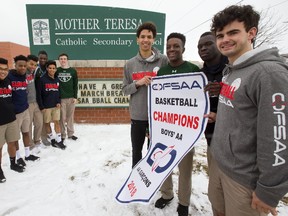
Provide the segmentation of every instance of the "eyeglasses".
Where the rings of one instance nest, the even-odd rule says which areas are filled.
[[[8,68],[4,68],[0,67],[0,71],[5,72],[9,71],[8,70]]]

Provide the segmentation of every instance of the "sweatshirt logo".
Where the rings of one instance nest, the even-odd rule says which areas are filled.
[[[132,73],[132,77],[133,81],[136,81],[141,79],[145,76],[149,76],[154,77],[156,76],[158,71],[159,71],[160,67],[156,66],[157,67],[154,67],[152,71],[144,71],[134,72]]]
[[[3,98],[12,97],[12,88],[9,84],[8,88],[0,88],[0,98]]]
[[[34,83],[34,74],[30,74],[26,76],[26,77],[28,84]]]
[[[72,77],[70,73],[59,73],[58,77],[61,82],[69,82],[70,81]]]
[[[59,87],[59,83],[46,83],[45,86],[45,91],[58,91]]]
[[[223,83],[222,86],[221,91],[219,97],[219,102],[231,107],[234,108],[232,101],[234,100],[234,95],[237,89],[240,87],[241,83],[241,78],[238,78],[234,80],[231,85],[227,84],[228,83]]]
[[[284,111],[286,108],[287,102],[285,102],[285,98],[284,94],[280,93],[276,93],[272,95],[272,106],[274,111],[273,113],[276,120],[276,122],[274,126],[273,125],[274,133],[274,139],[275,145],[274,158],[275,158],[274,162],[271,166],[278,166],[282,165],[286,163],[285,158],[281,157],[281,153],[288,148],[285,144],[286,138],[286,116]]]
[[[11,82],[12,90],[15,91],[22,90],[26,90],[27,88],[27,80],[23,81],[13,81]]]
[[[158,73],[153,71],[151,72],[146,71],[144,72],[134,72],[132,75],[133,82],[134,81],[136,81],[141,79],[146,76],[148,76],[155,77],[157,74]]]

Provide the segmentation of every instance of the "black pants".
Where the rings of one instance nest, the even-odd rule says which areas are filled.
[[[142,158],[142,150],[145,140],[146,134],[148,127],[148,121],[135,120],[131,119],[131,134],[132,152],[132,169]]]

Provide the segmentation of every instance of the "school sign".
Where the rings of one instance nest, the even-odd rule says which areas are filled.
[[[39,5],[31,4],[26,5],[30,47],[31,53],[38,53],[39,50],[46,50],[50,59],[57,59],[59,54],[64,52],[69,54],[69,59],[74,60],[124,60],[129,59],[135,55],[138,49],[136,38],[136,31],[139,25],[147,21],[151,21],[155,23],[157,27],[157,35],[154,46],[158,48],[163,54],[165,31],[165,14],[139,10],[126,9],[110,7],[71,5],[47,5],[43,4]]]

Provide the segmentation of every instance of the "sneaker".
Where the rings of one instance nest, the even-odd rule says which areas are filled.
[[[1,168],[0,169],[0,183],[2,183],[6,182],[6,179],[3,172]]]
[[[28,161],[36,161],[40,160],[40,157],[32,155],[31,153],[28,157],[25,157],[25,160]]]
[[[23,167],[27,166],[26,165],[25,160],[24,162],[23,158],[19,158],[18,160],[17,158],[17,165],[19,165]]]
[[[66,148],[66,144],[65,146],[64,143],[61,141],[62,142],[57,143],[58,147],[63,150],[67,149]]]
[[[70,139],[71,139],[75,141],[79,138],[73,135],[69,137],[67,138]]]
[[[155,203],[155,207],[161,209],[162,209],[171,202],[174,197],[173,197],[170,199],[165,199],[161,197],[161,198],[158,199]]]
[[[57,147],[56,144],[57,143],[55,139],[52,139],[51,142],[52,147]]]
[[[10,169],[20,173],[23,172],[24,172],[25,168],[24,166],[19,165],[15,163],[16,164],[11,164],[10,167]]]
[[[66,148],[66,144],[65,146],[61,140],[59,143],[55,141],[56,142],[52,144],[53,147],[62,149],[63,150],[67,149]]]
[[[180,204],[179,203],[177,208],[178,216],[188,216],[188,206],[184,206]]]

